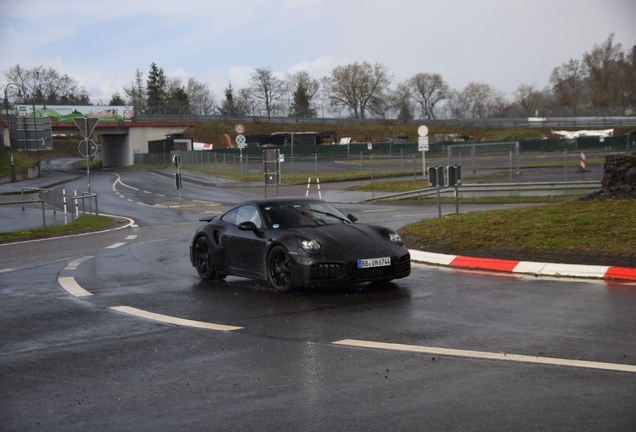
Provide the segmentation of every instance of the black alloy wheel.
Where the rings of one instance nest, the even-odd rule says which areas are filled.
[[[286,249],[280,246],[275,246],[268,255],[267,262],[267,274],[269,283],[277,290],[281,292],[287,292],[293,289],[292,272],[292,265],[291,258]]]
[[[194,247],[194,261],[197,272],[202,279],[207,280],[218,278],[218,276],[214,266],[212,246],[209,240],[206,236],[200,236],[196,241]]]

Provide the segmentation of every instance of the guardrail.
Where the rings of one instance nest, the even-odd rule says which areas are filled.
[[[569,182],[537,182],[515,183],[466,184],[455,186],[445,186],[438,189],[440,194],[475,192],[476,193],[487,192],[491,193],[496,192],[546,191],[571,190],[582,190],[601,189],[601,181],[591,181]],[[420,198],[437,195],[438,191],[437,187],[431,187],[423,189],[392,194],[365,200],[362,202],[373,202],[385,200],[398,200],[412,198]]]
[[[636,126],[636,117],[606,116],[604,117],[553,117],[540,120],[525,118],[456,119],[420,119],[407,121],[406,125],[450,126],[463,127],[498,128],[536,127],[546,128],[551,127],[578,128]],[[331,125],[344,125],[353,124],[358,125],[381,124],[405,125],[404,121],[396,119],[378,118],[363,119],[349,118],[336,118],[314,117],[309,118],[295,117],[238,116],[208,115],[185,114],[135,114],[135,121],[195,121],[199,122],[208,121],[224,121],[231,122],[312,125],[318,124]]]

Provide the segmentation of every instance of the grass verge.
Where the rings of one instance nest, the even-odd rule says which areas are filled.
[[[445,249],[457,253],[465,251],[501,249],[506,250],[521,250],[533,253],[553,253],[575,254],[583,250],[586,254],[607,255],[633,255],[636,248],[636,200],[604,200],[602,201],[581,201],[502,210],[475,212],[447,216],[442,218],[428,219],[406,225],[401,231],[404,236],[416,236],[419,246]]]
[[[26,240],[31,238],[52,237],[102,228],[108,226],[114,222],[113,218],[105,216],[99,216],[99,218],[85,216],[81,216],[75,220],[74,225],[70,223],[66,225],[55,225],[45,228],[39,228],[20,231],[8,232],[0,233],[0,241],[19,240]]]

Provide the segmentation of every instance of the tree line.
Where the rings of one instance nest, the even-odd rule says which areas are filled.
[[[206,83],[190,78],[185,82],[179,78],[167,78],[162,68],[152,63],[146,78],[139,68],[129,85],[123,87],[123,94],[115,91],[107,105],[132,105],[138,114],[163,115],[183,115],[241,117],[247,116],[270,117],[274,116],[307,117],[387,118],[403,120],[449,118],[486,118],[595,115],[632,115],[636,105],[636,46],[626,53],[615,41],[612,33],[604,42],[596,45],[579,60],[571,59],[552,70],[547,88],[541,89],[533,84],[520,84],[509,100],[501,90],[483,82],[471,82],[460,90],[452,89],[439,73],[419,73],[391,87],[393,78],[385,64],[360,62],[335,67],[329,75],[319,79],[304,71],[279,75],[267,67],[253,69],[248,87],[237,89],[229,81],[221,100],[217,99]],[[20,103],[88,105],[90,101],[87,92],[72,78],[42,67],[27,70],[17,65],[4,73],[9,83],[16,84],[8,89],[14,101]]]

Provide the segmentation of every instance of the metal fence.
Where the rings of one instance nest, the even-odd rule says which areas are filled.
[[[413,143],[384,143],[317,146],[300,145],[279,147],[282,158],[281,173],[286,174],[319,177],[322,172],[357,172],[360,178],[410,177],[423,180],[426,174],[423,170],[423,166],[462,166],[465,179],[484,177],[496,177],[503,181],[520,181],[519,176],[528,176],[534,168],[563,167],[563,180],[568,181],[568,171],[579,166],[581,153],[585,152],[590,163],[602,164],[606,154],[636,149],[636,141],[628,141],[628,135],[604,138],[582,138],[570,140],[531,140],[504,142],[480,142],[457,144],[432,144],[424,155],[418,151],[418,145]],[[241,150],[233,148],[220,150],[179,152],[182,161],[181,168],[197,171],[208,175],[244,179],[253,174],[263,172],[263,149],[256,147],[248,147]],[[135,163],[139,165],[164,166],[170,163],[172,155],[168,153],[135,154]]]
[[[636,126],[636,117],[610,116],[578,117],[550,117],[539,120],[527,118],[500,118],[478,119],[417,119],[406,121],[395,119],[378,118],[364,119],[349,118],[297,117],[277,117],[247,116],[233,117],[218,115],[197,115],[186,113],[184,114],[135,114],[135,121],[220,121],[250,123],[261,123],[311,125],[321,124],[328,125],[406,125],[417,125],[462,127],[499,128],[535,127],[548,128],[600,128]]]

